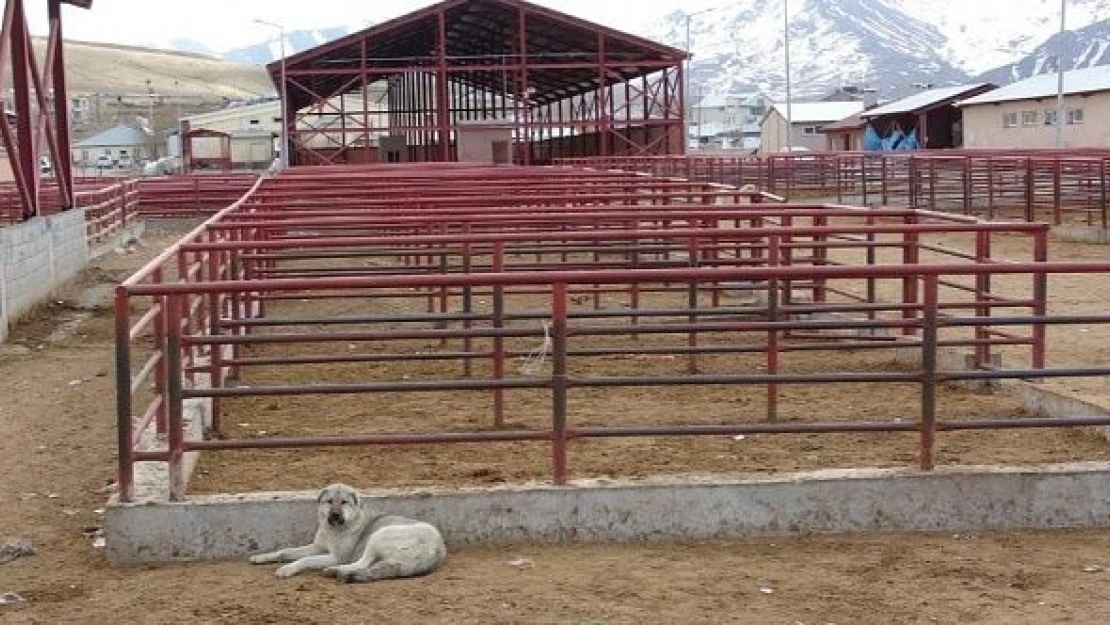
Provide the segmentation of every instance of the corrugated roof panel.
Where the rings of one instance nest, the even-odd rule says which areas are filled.
[[[988,86],[991,83],[978,83],[939,88],[924,91],[865,112],[861,117],[872,118],[887,115],[902,114],[917,111],[947,101]]]
[[[1058,73],[1052,73],[1035,76],[968,99],[958,103],[959,106],[986,104],[1001,102],[1055,97],[1058,90]],[[1110,90],[1110,66],[1098,66],[1090,68],[1065,72],[1064,90],[1065,94],[1076,94]]]
[[[864,108],[864,103],[857,101],[847,102],[791,102],[791,118],[793,123],[824,123],[842,120],[851,115],[861,112]],[[786,103],[776,103],[774,107],[785,119],[787,115]]]
[[[75,143],[73,147],[86,148],[142,145],[150,140],[150,136],[142,131],[132,127],[121,124],[103,132]]]

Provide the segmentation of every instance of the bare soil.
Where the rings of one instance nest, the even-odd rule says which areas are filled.
[[[0,566],[0,592],[18,592],[27,602],[0,608],[0,622],[11,623],[514,623],[756,623],[760,624],[1079,623],[1103,623],[1110,596],[1104,567],[1110,570],[1110,534],[1103,532],[1048,532],[987,535],[891,535],[651,545],[533,546],[464,549],[453,553],[444,569],[430,578],[349,588],[314,575],[287,582],[273,578],[270,569],[237,562],[112,570],[82,532],[100,525],[105,485],[114,475],[114,412],[111,377],[111,321],[107,309],[76,310],[79,294],[125,275],[171,238],[146,239],[150,247],[135,256],[108,256],[58,304],[15,330],[15,337],[0,349],[0,538],[20,536],[34,540],[38,554]],[[60,325],[87,311],[94,313],[66,335],[50,337]],[[913,440],[905,440],[903,454],[912,459]],[[1084,300],[1094,297],[1085,289],[1074,296]],[[1092,353],[1108,346],[1086,342]]]

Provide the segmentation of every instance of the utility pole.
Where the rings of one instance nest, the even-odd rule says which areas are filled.
[[[280,40],[280,52],[281,56],[279,97],[281,105],[281,159],[282,169],[288,168],[290,164],[289,119],[288,114],[286,68],[285,30],[283,25],[255,18],[256,23],[278,29]]]
[[[792,111],[792,92],[790,58],[789,6],[789,0],[783,0],[784,10],[784,41],[785,63],[786,91],[786,152],[792,152],[792,126],[793,122]]]
[[[1064,55],[1064,47],[1063,35],[1066,31],[1066,12],[1067,0],[1061,0],[1060,14],[1061,22],[1060,32],[1061,36],[1059,39],[1060,45],[1057,57],[1058,63],[1058,85],[1056,119],[1056,148],[1061,150],[1064,146],[1064,128],[1066,113],[1064,97],[1064,84],[1065,78]]]
[[[686,33],[686,42],[685,46],[688,57],[686,62],[685,83],[684,87],[687,103],[684,115],[685,122],[684,127],[684,142],[688,148],[691,132],[691,121],[693,117],[693,112],[695,104],[691,87],[693,54],[692,49],[691,24],[694,17],[716,10],[714,7],[691,13],[685,13]],[[700,134],[700,123],[699,125],[699,136]]]

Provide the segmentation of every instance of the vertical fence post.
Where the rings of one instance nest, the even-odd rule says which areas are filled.
[[[976,284],[975,289],[976,317],[990,317],[992,312],[991,303],[991,275],[984,273],[977,273],[975,279]],[[976,326],[975,331],[976,344],[975,349],[975,368],[981,368],[990,363],[991,349],[988,341],[991,335],[989,327]],[[991,245],[991,234],[985,231],[976,232],[976,263],[982,264],[990,262],[992,252]]]
[[[911,305],[918,303],[918,280],[916,276],[909,275],[903,278],[903,288],[902,299],[903,309],[902,316],[905,321],[916,318],[916,312]],[[903,235],[903,255],[902,264],[908,266],[916,266],[920,261],[919,235],[915,232],[906,231]],[[918,223],[917,214],[904,217],[904,223],[908,225],[914,225]],[[916,334],[916,330],[912,327],[903,327],[903,335],[910,336]]]
[[[772,327],[768,332],[766,355],[766,368],[769,376],[774,376],[778,374],[779,354],[779,332]],[[768,320],[773,323],[780,321],[780,282],[778,278],[770,278],[767,285]],[[774,422],[778,421],[778,384],[774,380],[767,383],[767,422]],[[781,239],[779,234],[771,234],[768,238],[768,267],[776,267],[780,265],[780,249]]]
[[[699,306],[699,285],[695,278],[687,284],[687,306],[688,312],[687,321],[692,326],[698,322],[697,310]],[[688,373],[693,375],[698,373],[698,361],[695,349],[698,344],[698,332],[691,328],[687,334],[687,344],[690,349],[688,356]],[[700,243],[696,235],[688,238],[688,264],[692,271],[696,271],[699,265]]]
[[[167,467],[170,501],[181,501],[185,494],[185,482],[183,462],[184,448],[182,345],[182,336],[183,316],[188,314],[188,301],[184,295],[168,295],[168,330],[166,340],[167,403],[168,421],[167,443],[168,447]]]
[[[492,324],[494,329],[499,331],[505,327],[504,319],[505,311],[504,293],[505,287],[501,285],[494,285],[492,296]],[[499,382],[505,378],[505,338],[498,333],[493,340],[493,370],[494,378]],[[493,400],[494,404],[494,420],[495,428],[504,428],[504,396],[505,392],[503,388],[496,388],[494,392]],[[504,273],[504,244],[501,240],[493,243],[492,273]]]
[[[1034,322],[1032,330],[1033,339],[1032,360],[1032,368],[1037,369],[1044,369],[1046,365],[1046,326],[1039,321],[1047,315],[1048,281],[1048,274],[1040,270],[1036,270],[1033,275],[1033,315],[1039,319]],[[1048,259],[1048,231],[1046,227],[1034,234],[1034,263],[1045,263]]]
[[[934,467],[934,447],[936,431],[937,354],[938,344],[938,276],[934,274],[924,276],[924,303],[922,311],[922,382],[920,436],[920,468],[924,471],[931,471]]]
[[[117,420],[118,469],[117,481],[120,502],[131,502],[134,497],[134,476],[132,428],[131,364],[130,359],[130,316],[128,295],[125,286],[117,286],[114,295],[116,396]]]
[[[155,392],[159,405],[156,416],[156,432],[161,435],[166,434],[168,428],[166,395],[167,383],[165,360],[166,354],[165,343],[168,319],[168,306],[167,299],[163,296],[153,297],[152,306],[158,306],[158,312],[153,320],[154,350],[162,352],[163,363],[155,369],[154,376]],[[164,276],[163,269],[160,265],[153,271],[151,279],[154,284],[164,284]]]
[[[1099,202],[1101,222],[1101,229],[1105,232],[1108,228],[1108,200],[1110,200],[1108,196],[1108,177],[1107,166],[1110,159],[1104,158],[1100,160],[1100,198]]]
[[[1025,189],[1025,221],[1031,223],[1036,221],[1035,214],[1035,197],[1036,189],[1035,170],[1032,158],[1025,158],[1025,176],[1026,180]]]
[[[556,485],[566,485],[568,477],[567,456],[567,435],[566,431],[568,403],[567,398],[568,387],[567,366],[568,337],[567,316],[567,283],[553,284],[552,295],[552,396],[553,477]]]
[[[209,347],[209,386],[214,389],[223,386],[223,346],[218,343],[211,343]],[[222,293],[215,292],[208,295],[208,336],[215,338],[220,337],[222,333],[221,311]],[[221,281],[220,270],[220,261],[222,252],[208,249],[207,253],[207,281]],[[222,432],[221,418],[222,412],[221,398],[214,396],[211,400],[211,425],[213,432]],[[208,230],[208,241],[213,244],[219,241],[215,230]]]
[[[462,326],[467,333],[463,340],[463,349],[467,356],[464,360],[464,376],[470,378],[473,374],[473,363],[469,356],[472,352],[473,340],[469,333],[473,324],[470,317],[473,311],[473,287],[467,284],[462,287],[462,311],[465,316]],[[463,273],[468,275],[472,272],[473,262],[473,249],[471,243],[467,242],[463,246]],[[466,225],[464,229],[464,235],[470,235],[470,226]]]
[[[1062,177],[1062,161],[1058,158],[1054,161],[1053,176],[1053,220],[1055,225],[1062,225],[1062,196],[1063,192]]]

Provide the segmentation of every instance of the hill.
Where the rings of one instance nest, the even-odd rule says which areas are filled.
[[[220,98],[240,99],[273,93],[274,88],[263,67],[231,62],[200,54],[157,50],[145,48],[109,44],[67,41],[65,45],[68,87],[71,94],[105,93],[118,94],[140,94],[148,92],[148,88],[161,95],[172,96],[206,96]],[[36,52],[41,60],[45,48],[45,40],[35,40]]]

